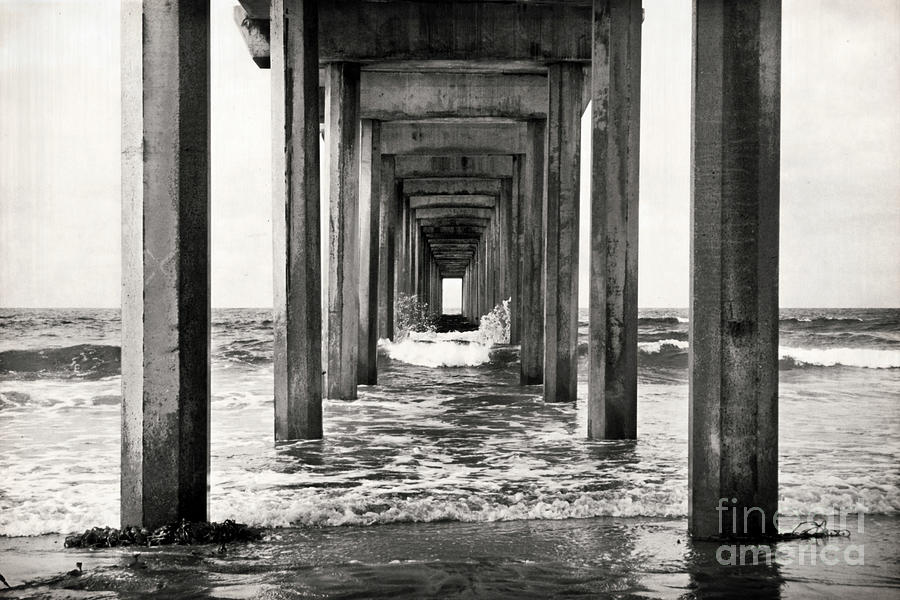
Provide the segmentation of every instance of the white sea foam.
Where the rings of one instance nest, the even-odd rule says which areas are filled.
[[[779,351],[779,359],[790,359],[799,364],[828,367],[840,365],[850,367],[881,369],[900,368],[900,351],[868,348],[824,348],[820,349],[802,348],[780,346]]]
[[[435,368],[440,367],[452,367],[475,366],[486,363],[490,360],[490,347],[479,343],[460,343],[456,341],[436,339],[427,340],[415,338],[411,336],[399,342],[392,342],[382,339],[382,345],[387,351],[391,359],[415,365]]]
[[[639,342],[638,345],[639,350],[645,353],[650,354],[660,353],[664,347],[668,346],[673,348],[682,349],[686,349],[690,346],[687,341],[671,339],[665,339],[651,342]]]

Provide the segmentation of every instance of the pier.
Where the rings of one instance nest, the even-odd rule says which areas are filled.
[[[271,73],[274,260],[274,440],[322,438],[322,398],[354,399],[359,385],[377,385],[376,340],[395,335],[394,303],[399,294],[413,295],[440,313],[443,279],[462,279],[462,315],[472,324],[499,303],[511,298],[511,342],[520,345],[521,385],[542,385],[546,402],[575,402],[577,395],[578,264],[590,264],[589,423],[584,435],[597,440],[637,439],[638,234],[642,1],[638,0],[431,1],[423,0],[242,0],[234,7],[235,35],[243,36],[251,60]],[[778,277],[781,6],[777,0],[694,0],[694,36],[690,356],[689,529],[695,537],[773,533],[778,487]],[[206,520],[209,470],[210,350],[210,3],[185,0],[126,0],[122,6],[123,399],[121,524],[153,527],[177,519]],[[590,223],[579,223],[580,186],[590,186]],[[320,239],[320,199],[328,194],[328,239]],[[590,181],[580,179],[580,152],[591,144]],[[590,228],[590,256],[579,256],[579,229]],[[581,140],[581,118],[589,111],[591,140]],[[740,518],[722,518],[720,500]]]

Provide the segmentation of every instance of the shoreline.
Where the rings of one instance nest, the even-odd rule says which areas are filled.
[[[825,594],[837,597],[884,597],[900,590],[900,554],[895,541],[900,534],[900,515],[865,515],[863,532],[857,531],[855,519],[848,519],[852,537],[772,543],[755,547],[771,552],[772,564],[751,565],[749,552],[744,564],[720,565],[730,554],[715,542],[692,542],[687,536],[685,519],[595,517],[586,519],[501,521],[470,523],[452,521],[312,528],[264,528],[262,542],[228,545],[223,552],[214,545],[105,548],[95,550],[63,548],[64,534],[19,538],[0,537],[0,570],[13,588],[0,591],[0,597],[78,597],[89,590],[93,598],[105,591],[139,597],[152,595],[232,598],[254,596],[296,597],[323,596],[443,597],[457,595],[505,597],[590,596],[607,593],[674,598],[751,592],[758,597],[802,598]],[[85,573],[77,577],[64,575],[80,560]],[[133,565],[135,552],[140,554],[137,565]]]

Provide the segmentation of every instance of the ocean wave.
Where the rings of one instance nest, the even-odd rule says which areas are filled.
[[[27,378],[44,377],[59,377],[66,378],[75,377],[89,379],[94,379],[117,375],[120,371],[120,358],[121,352],[119,346],[86,344],[74,346],[33,350],[9,350],[0,352],[0,375],[22,376]]]
[[[799,317],[781,318],[779,323],[816,324],[856,324],[864,321],[862,318],[854,317],[838,317],[825,316],[821,317]]]
[[[261,501],[251,495],[228,494],[226,502],[213,502],[211,508],[212,518],[221,519],[233,514],[255,526],[273,527],[286,526],[359,526],[391,523],[457,521],[464,522],[485,522],[523,520],[556,520],[605,516],[626,517],[680,517],[686,514],[688,490],[679,488],[648,494],[646,490],[634,488],[619,494],[600,492],[535,495],[516,493],[502,498],[495,495],[461,494],[455,497],[438,497],[430,495],[407,497],[383,497],[344,492],[339,498],[319,493],[300,493],[289,499],[271,498]]]
[[[862,348],[825,348],[821,349],[786,347],[781,346],[779,350],[779,358],[783,367],[809,366],[814,367],[833,367],[837,366],[876,369],[887,369],[900,368],[900,351]]]
[[[409,337],[399,342],[391,342],[387,340],[380,340],[379,344],[386,350],[389,357],[393,360],[415,365],[433,368],[477,366],[490,362],[491,356],[491,347],[475,342],[466,342],[436,339],[416,339]]]
[[[811,348],[779,346],[779,365],[781,369],[842,367],[870,369],[889,369],[900,368],[900,351],[894,350],[863,348]],[[688,367],[689,342],[677,339],[663,339],[663,340],[639,342],[639,354],[642,365],[662,367]]]
[[[664,316],[662,317],[640,317],[638,320],[638,325],[648,326],[659,325],[672,325],[685,324],[689,322],[687,318],[672,316]]]

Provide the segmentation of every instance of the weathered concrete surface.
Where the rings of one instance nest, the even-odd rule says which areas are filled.
[[[592,439],[635,439],[637,435],[637,344],[638,322],[637,290],[638,272],[638,213],[641,32],[642,18],[641,0],[595,0],[593,13],[594,53],[592,80],[592,123],[590,301],[588,437]]]
[[[495,196],[500,193],[501,183],[500,179],[495,178],[445,177],[429,177],[427,178],[408,178],[402,181],[403,193],[409,196],[424,195],[486,195]]]
[[[394,308],[396,240],[396,224],[399,213],[398,188],[395,178],[395,156],[382,156],[379,202],[380,221],[379,236],[379,260],[377,289],[378,297],[378,337],[394,339]]]
[[[549,402],[574,402],[577,397],[577,329],[578,267],[580,135],[582,77],[582,66],[575,64],[557,64],[549,66],[549,104],[547,146],[546,190],[544,196],[544,231],[545,235],[544,258],[545,303],[544,307],[545,341],[544,364],[544,399]]]
[[[416,220],[431,219],[441,219],[445,222],[449,223],[448,219],[483,219],[490,220],[494,218],[494,210],[490,209],[473,207],[443,207],[439,208],[424,208],[416,209],[414,213]]]
[[[408,155],[488,155],[497,154],[506,155],[524,152],[526,128],[523,123],[473,122],[404,122],[398,121],[385,123],[382,128],[382,150],[383,154]]]
[[[359,0],[339,0],[320,4],[320,55],[325,62],[347,61],[364,62],[385,60],[408,61],[503,59],[537,64],[566,60],[590,61],[590,2],[570,2],[560,5],[495,2],[477,3],[461,1],[435,2],[416,0],[401,3],[367,2]],[[258,18],[264,18],[265,6],[257,0],[241,0],[248,13]],[[492,67],[506,72],[517,65],[500,62]],[[482,69],[492,68],[489,63],[481,65]]]
[[[377,381],[377,343],[379,247],[381,176],[382,160],[380,150],[380,122],[369,120],[362,121],[361,142],[359,202],[359,301],[358,384],[375,385]]]
[[[251,17],[243,7],[239,5],[233,8],[233,16],[252,59],[260,68],[267,69],[271,67],[270,52],[270,20]]]
[[[209,5],[180,1],[125,2],[122,8],[122,98],[123,292],[121,524],[153,528],[177,519],[206,520],[209,461],[210,353],[209,214]]]
[[[543,383],[544,331],[543,253],[543,234],[544,158],[546,139],[546,123],[542,121],[531,121],[528,125],[529,151],[523,156],[520,218],[522,223],[521,290],[522,320],[521,324],[520,381],[524,386]]]
[[[541,118],[546,115],[546,77],[542,75],[479,74],[475,73],[425,73],[364,71],[361,76],[361,117],[388,121],[392,120],[455,117],[493,117],[518,119]]]
[[[322,378],[320,196],[320,178],[318,64],[316,34],[316,3],[293,0],[274,0],[272,17],[272,131],[274,278],[274,350],[275,440],[317,439],[322,437]]]
[[[495,206],[496,200],[495,196],[483,195],[466,195],[460,194],[448,195],[444,194],[440,195],[437,194],[433,195],[410,195],[410,208],[415,210],[426,208],[457,207],[492,208]]]
[[[438,176],[443,177],[500,178],[512,176],[512,156],[496,155],[438,155],[431,156],[397,156],[396,161],[396,171],[395,175],[398,179],[423,178]]]
[[[778,409],[778,255],[781,8],[778,0],[750,0],[738,3],[704,0],[694,3],[694,40],[692,210],[692,283],[690,317],[689,529],[694,536],[703,537],[734,533],[751,535],[776,532],[773,520],[777,506]],[[733,531],[732,517],[737,510],[737,531]],[[725,512],[716,511],[721,501]]]
[[[327,90],[326,123],[326,143],[329,154],[329,187],[330,201],[329,234],[328,333],[327,392],[329,398],[352,399],[357,398],[357,375],[359,332],[359,233],[358,222],[359,200],[359,65],[351,63],[334,63],[329,66],[329,84]]]

